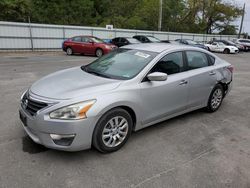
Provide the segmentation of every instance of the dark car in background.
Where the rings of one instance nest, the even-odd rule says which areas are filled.
[[[112,38],[111,43],[119,47],[131,44],[136,44],[141,43],[140,41],[134,38],[130,37],[117,37],[113,39]]]
[[[194,41],[190,39],[176,39],[175,41],[181,44],[189,45],[195,47],[197,47],[207,50],[209,49],[204,45]]]
[[[161,40],[153,36],[149,35],[136,35],[132,37],[138,40],[143,43],[154,43],[161,42]]]
[[[231,41],[227,40],[214,40],[214,42],[220,42],[228,46],[233,46],[237,47],[240,51],[245,51],[245,49],[244,45],[235,43]]]
[[[64,51],[68,54],[66,55],[71,55],[77,53],[87,55],[94,55],[98,57],[108,53],[117,48],[117,46],[110,44],[105,43],[104,41],[96,37],[92,36],[75,36],[63,42],[63,51]]]

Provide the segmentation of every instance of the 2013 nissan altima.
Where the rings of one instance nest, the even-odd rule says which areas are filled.
[[[231,88],[233,68],[230,64],[209,52],[199,48],[158,43],[129,45],[112,52],[96,60],[89,65],[67,69],[49,75],[34,83],[21,97],[20,112],[20,118],[23,123],[23,128],[33,141],[50,148],[68,151],[74,151],[86,149],[92,146],[102,152],[111,152],[120,149],[127,141],[132,131],[135,131],[184,113],[205,107],[208,111],[213,112],[219,108],[224,98]]]

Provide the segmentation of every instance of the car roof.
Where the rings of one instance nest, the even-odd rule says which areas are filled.
[[[88,35],[76,35],[78,36],[74,36],[71,38],[80,37],[86,37],[97,38],[99,38],[94,36]]]
[[[128,45],[120,48],[134,49],[148,51],[153,52],[160,53],[167,50],[173,50],[171,49],[178,50],[185,50],[183,49],[198,50],[196,49],[198,48],[185,45],[185,46],[183,45],[167,43],[145,43],[141,44],[138,44]]]
[[[155,37],[152,35],[135,35],[133,37],[138,36],[151,37]]]

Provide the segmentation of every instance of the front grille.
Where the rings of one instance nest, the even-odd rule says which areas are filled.
[[[37,112],[38,111],[48,106],[48,104],[43,102],[37,101],[34,100],[29,98],[26,93],[23,97],[21,102],[22,108],[32,116],[34,116]]]

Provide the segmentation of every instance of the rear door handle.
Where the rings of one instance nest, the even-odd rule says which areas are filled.
[[[211,76],[216,74],[216,72],[212,71],[208,73],[210,74],[208,75],[212,75]]]
[[[188,83],[188,81],[187,80],[183,80],[178,84],[180,85],[184,85]]]

